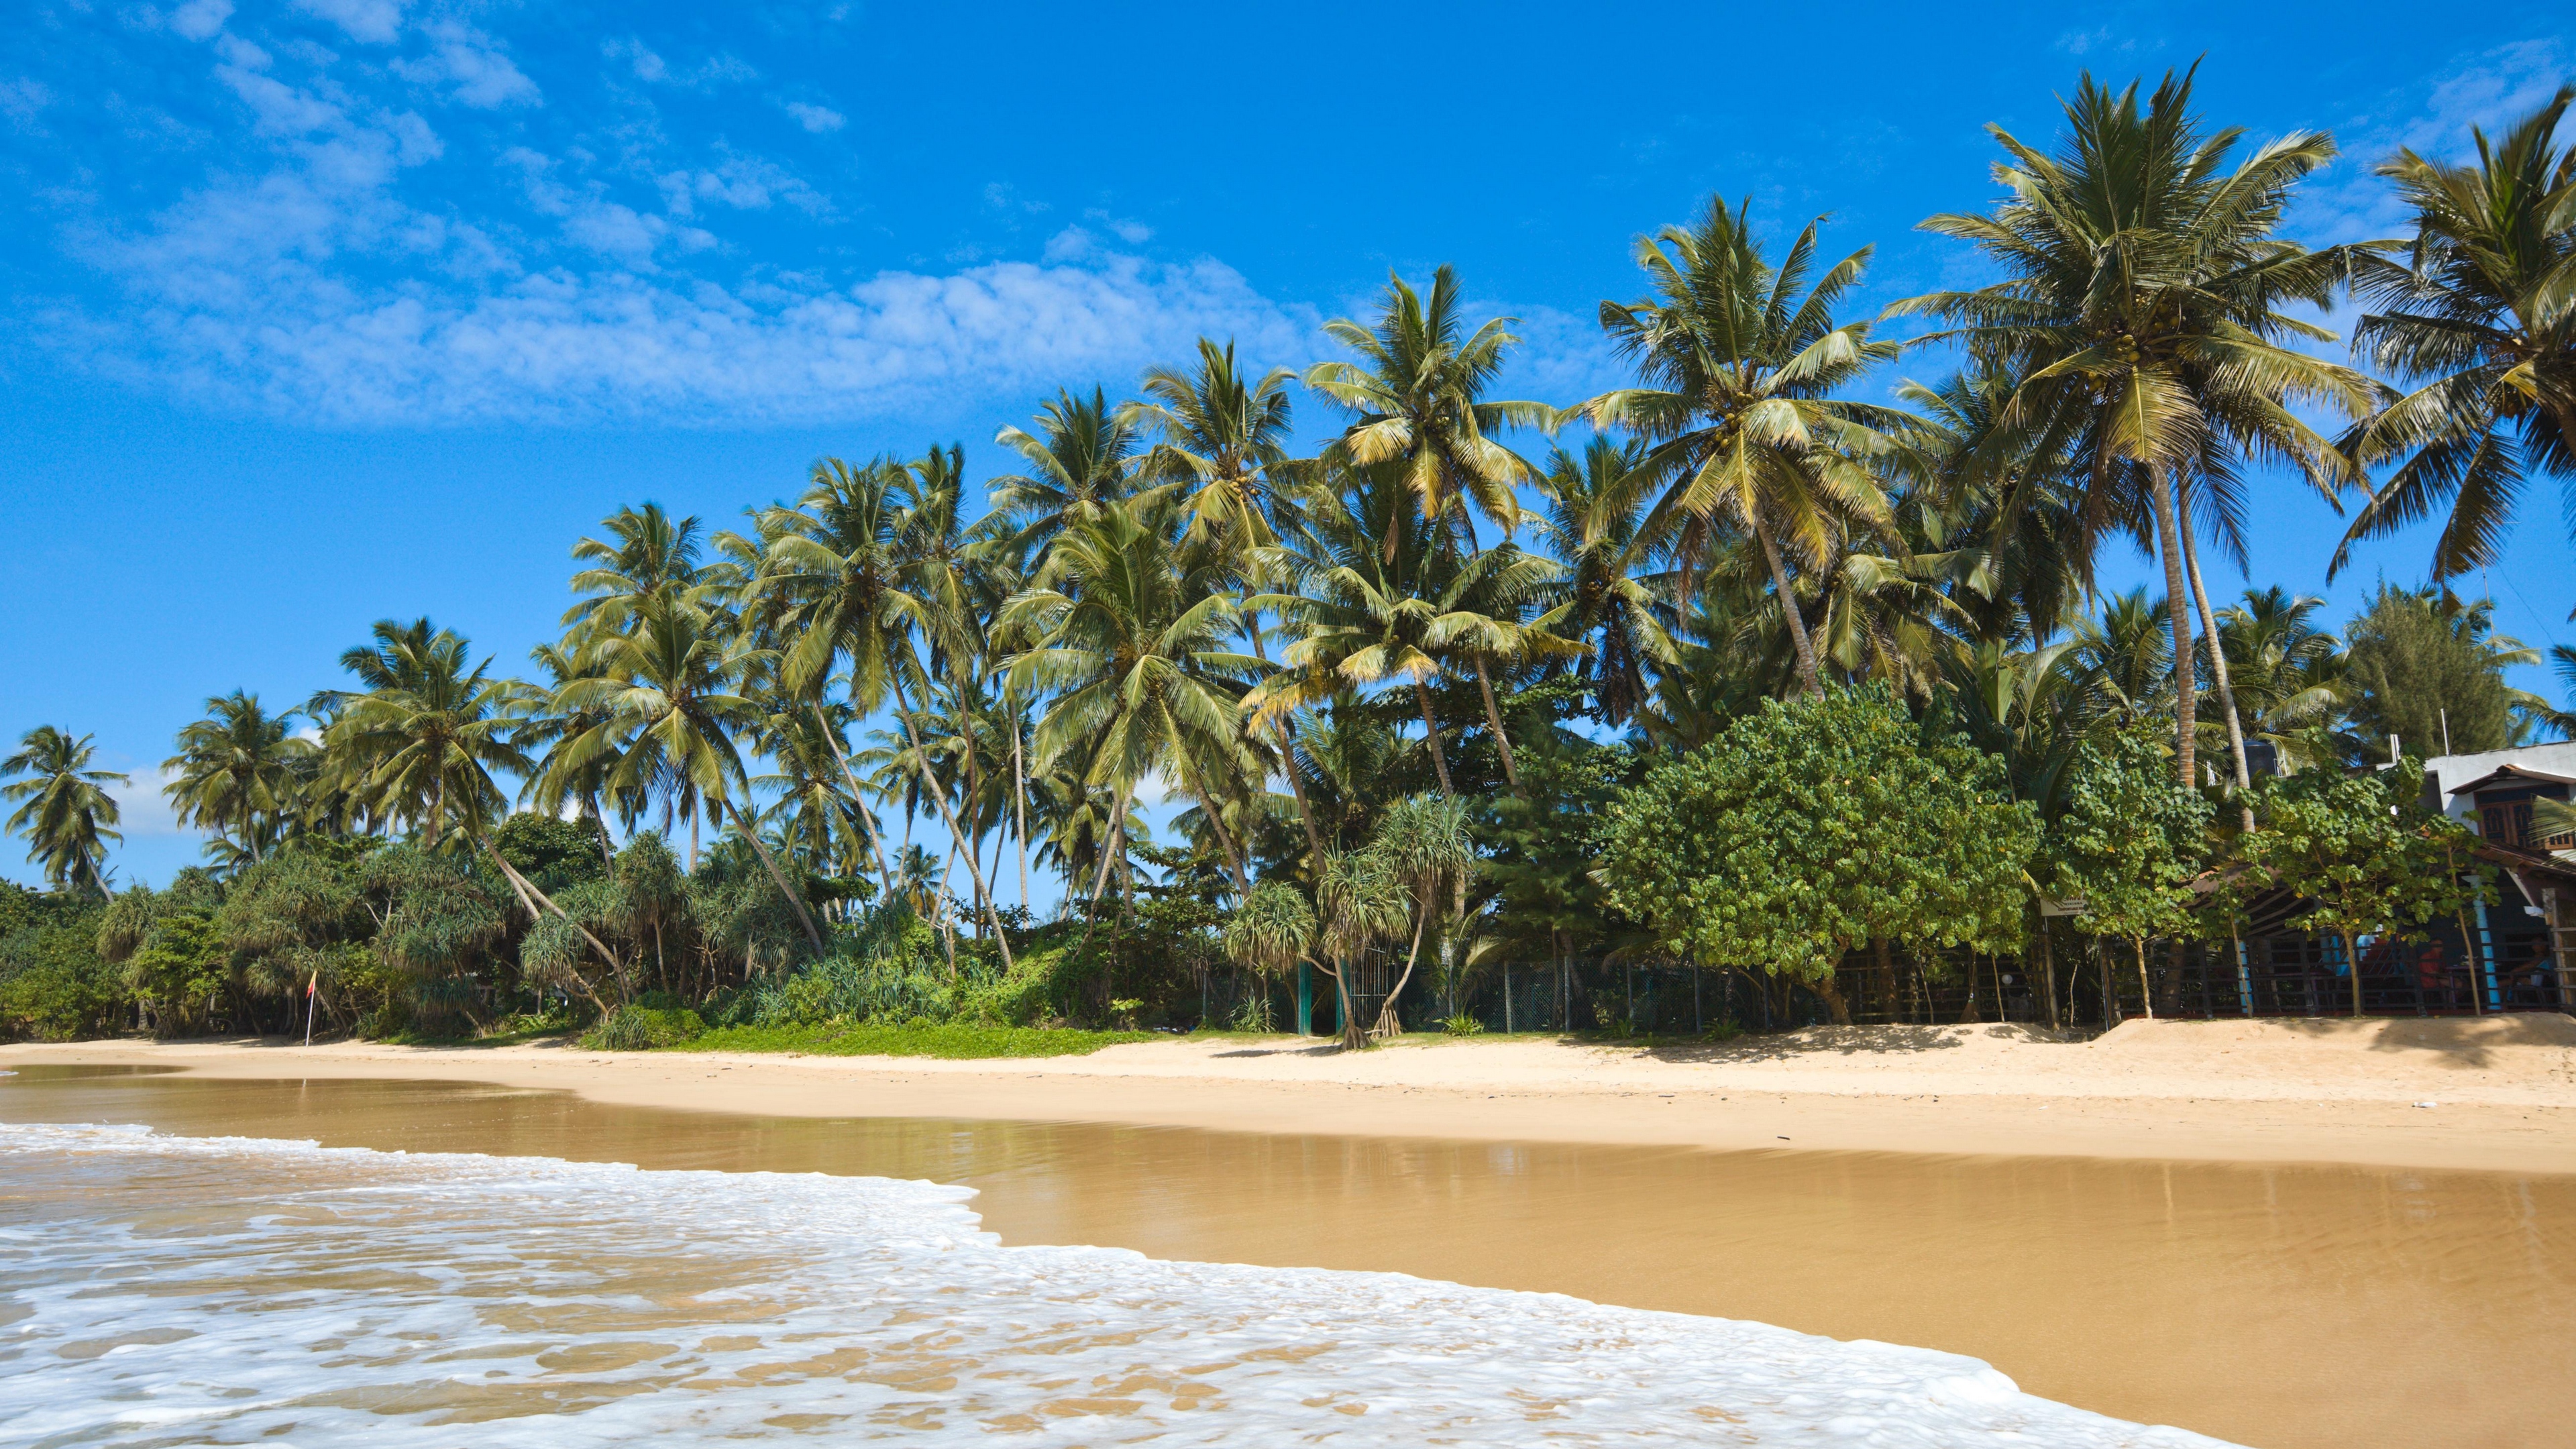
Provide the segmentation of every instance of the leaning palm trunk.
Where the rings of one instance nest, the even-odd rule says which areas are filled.
[[[2160,461],[2147,464],[2150,475],[2153,510],[2166,586],[2176,694],[2177,763],[2179,781],[2185,790],[2197,789],[2195,746],[2197,690],[2193,632],[2187,619],[2190,594],[2183,572],[2175,490],[2171,476]]]
[[[1224,853],[1236,888],[1238,901],[1248,897],[1250,891],[1246,863],[1233,835],[1225,825],[1216,803],[1196,777],[1195,771],[1190,773],[1190,788],[1203,813],[1207,817]]]
[[[2235,785],[2240,792],[2251,790],[2250,771],[2240,717],[2235,703],[2228,666],[2198,561],[2196,543],[2189,516],[2187,496],[2178,493],[2176,498],[2178,522],[2184,561],[2203,633],[2208,645],[2213,676],[2222,706],[2233,765]],[[2257,828],[2250,805],[2241,807],[2241,824],[2249,833]]]
[[[914,725],[900,673],[892,670],[898,718],[902,723],[926,792],[931,796],[954,840],[963,839],[963,833],[945,794],[929,770],[927,758]],[[997,920],[991,920],[1005,973],[1015,969],[1007,936]],[[970,872],[974,875],[979,898],[985,901],[988,920],[991,912],[989,894],[983,890],[981,866],[970,857]]]
[[[1514,793],[1526,799],[1518,781],[1513,751],[1497,705],[1484,657],[1479,654],[1474,657],[1475,670],[1489,724],[1492,730],[1507,783]]]
[[[1818,662],[1780,549],[1769,528],[1757,518],[1753,522],[1753,531],[1763,551],[1777,591],[1783,616],[1791,636],[1801,690],[1811,698],[1823,698]]]
[[[751,846],[777,887],[788,902],[819,957],[826,952],[823,938],[800,892],[792,888],[782,870],[758,835],[752,824],[731,801],[720,798],[715,802],[719,811],[729,813],[745,839]]]
[[[1424,931],[1430,912],[1427,903],[1417,901],[1415,925],[1405,969],[1382,1003],[1377,1024],[1371,1034],[1381,1039],[1402,1035],[1399,1007],[1401,994],[1414,971]]]
[[[818,701],[814,705],[817,721],[826,744],[851,791],[854,812],[859,818],[880,877],[881,885],[887,899],[891,899],[895,889],[889,862],[877,833],[872,812],[865,803],[864,793],[841,747],[835,732]]]
[[[489,841],[478,832],[475,841],[510,884],[533,921],[542,919],[539,903],[574,927],[610,966],[623,998],[631,996],[621,961],[617,954],[578,920],[571,916],[513,868]],[[608,1008],[578,972],[573,972],[573,981],[603,1014]]]
[[[1422,718],[1426,726],[1427,742],[1443,795],[1454,799],[1455,792],[1445,760],[1445,756],[1427,685],[1422,680],[1416,680],[1414,685]]]

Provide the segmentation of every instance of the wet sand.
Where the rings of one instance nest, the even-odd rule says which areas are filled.
[[[362,1043],[107,1043],[0,1047],[0,1063],[168,1065],[209,1077],[475,1081],[571,1091],[603,1103],[789,1116],[857,1115],[1117,1123],[1273,1133],[1326,1133],[1490,1142],[1560,1141],[1726,1149],[1772,1148],[2285,1163],[2576,1173],[2576,1017],[2527,1015],[2453,1020],[2133,1022],[2094,1042],[2056,1042],[2015,1027],[1857,1028],[1648,1049],[1591,1046],[1543,1039],[1455,1041],[1422,1037],[1352,1055],[1288,1038],[1201,1038],[1118,1046],[1086,1057],[980,1061],[698,1053],[607,1054],[555,1042],[502,1048],[401,1048]]]
[[[329,1076],[284,1081],[36,1065],[0,1082],[0,1120],[139,1121],[180,1133],[310,1137],[329,1145],[532,1154],[675,1168],[803,1170],[931,1178],[977,1186],[987,1225],[1010,1242],[1107,1243],[1164,1257],[1386,1270],[1949,1349],[1990,1360],[2031,1392],[2135,1420],[2170,1423],[2269,1449],[2372,1443],[2448,1446],[2546,1444],[2565,1434],[2564,1390],[2576,1358],[2576,1177],[2539,1173],[1806,1150],[1718,1152],[1675,1146],[1204,1131],[1176,1127],[883,1116],[877,1098],[844,1116],[679,1112],[603,1102],[565,1091]]]

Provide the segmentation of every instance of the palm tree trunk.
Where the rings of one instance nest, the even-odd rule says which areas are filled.
[[[1217,837],[1226,858],[1236,886],[1238,902],[1248,898],[1249,888],[1247,865],[1232,834],[1226,827],[1216,804],[1196,777],[1196,771],[1189,773],[1192,792]]]
[[[1527,799],[1518,781],[1513,751],[1497,706],[1484,658],[1481,653],[1474,656],[1475,669],[1488,721],[1496,742],[1500,760],[1508,785],[1517,796]]]
[[[1309,841],[1311,868],[1319,880],[1326,852],[1322,838],[1303,787],[1302,777],[1295,763],[1291,736],[1284,721],[1274,716],[1271,720],[1273,732],[1282,752],[1282,766],[1289,779],[1305,832]]]
[[[1012,736],[1015,819],[1018,863],[1019,905],[1024,911],[1029,908],[1028,865],[1029,857],[1026,818],[1026,795],[1022,745],[1021,717],[1014,703],[1012,714]]]
[[[864,793],[841,747],[837,734],[817,699],[813,706],[822,736],[852,794],[853,809],[859,817],[877,867],[885,897],[889,900],[895,891],[890,865],[877,832],[872,811],[866,803]]]
[[[627,991],[624,969],[618,955],[579,921],[571,916],[532,883],[525,880],[491,844],[489,840],[478,833],[476,841],[509,882],[534,921],[541,918],[539,903],[574,927],[611,967],[623,994]],[[605,1011],[605,1005],[580,977],[574,972],[575,982],[594,1003]]]
[[[800,893],[791,886],[780,867],[759,837],[751,822],[730,801],[719,798],[714,803],[720,812],[730,813],[735,823],[791,906],[819,957],[826,952],[824,941]]]
[[[1431,699],[1426,685],[1418,679],[1415,684],[1420,711],[1426,727],[1428,745],[1443,795],[1454,799],[1455,792],[1446,764],[1438,727],[1432,710]]]
[[[918,768],[923,777],[925,789],[930,793],[954,839],[961,835],[956,818],[944,794],[928,771],[927,759],[912,721],[900,669],[890,671],[897,704],[897,717],[902,723]],[[1015,968],[1006,933],[995,920],[993,925],[1006,975]],[[982,889],[980,866],[970,860],[970,870],[977,876],[978,894],[989,901]]]
[[[1763,551],[1774,581],[1786,623],[1791,635],[1801,690],[1812,699],[1821,699],[1823,694],[1818,663],[1782,554],[1768,527],[1757,517],[1752,521],[1754,534]]]
[[[2187,619],[2189,593],[2183,573],[2174,485],[2171,476],[2160,462],[2149,462],[2151,493],[2160,553],[2166,581],[2176,695],[2177,761],[2178,776],[2183,789],[2198,788],[2195,749],[2197,690],[2193,634]]]
[[[1414,971],[1424,930],[1429,914],[1428,902],[1416,900],[1416,920],[1405,969],[1382,1003],[1375,1035],[1383,1038],[1402,1034],[1398,1009],[1401,993]]]
[[[2187,492],[2176,491],[2177,520],[2184,561],[2224,715],[2237,790],[2250,791],[2250,771],[2241,722],[2232,691],[2230,673],[2197,557],[2196,539],[2189,516]],[[2249,804],[2241,808],[2241,825],[2250,834],[2257,826]]]

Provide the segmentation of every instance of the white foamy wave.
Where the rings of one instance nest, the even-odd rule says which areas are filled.
[[[533,1158],[389,1153],[257,1140],[168,1138],[133,1128],[0,1126],[0,1441],[33,1444],[233,1442],[588,1445],[645,1438],[1005,1437],[1012,1443],[1616,1444],[2206,1446],[2217,1442],[2172,1428],[2145,1428],[2029,1396],[1979,1361],[1927,1350],[1824,1339],[1773,1327],[1376,1274],[1156,1261],[1113,1248],[1005,1247],[979,1228],[966,1188],[874,1178],[657,1171]]]

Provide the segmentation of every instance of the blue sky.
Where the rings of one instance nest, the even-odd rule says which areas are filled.
[[[2500,3],[2459,12],[2242,6],[1645,8],[1470,6],[526,6],[386,0],[193,0],[174,6],[21,2],[0,40],[0,605],[0,734],[47,722],[96,734],[108,763],[135,772],[120,874],[157,881],[197,856],[152,789],[172,734],[213,693],[247,687],[282,705],[338,680],[332,659],[380,616],[430,614],[515,666],[564,608],[567,546],[614,507],[651,498],[717,522],[797,489],[809,461],[964,440],[976,476],[1004,470],[991,436],[1061,384],[1119,386],[1210,333],[1270,366],[1314,360],[1320,319],[1361,309],[1387,276],[1455,262],[1481,306],[1525,319],[1512,393],[1570,402],[1617,379],[1590,319],[1599,300],[1636,291],[1628,243],[1723,191],[1781,230],[1829,212],[1828,245],[1879,248],[1858,309],[1980,275],[1962,249],[1911,230],[1926,214],[1988,202],[1989,122],[2043,141],[2080,69],[2122,79],[2202,58],[2201,109],[2258,137],[2321,127],[2347,154],[2301,201],[2295,228],[2319,243],[2387,234],[2398,219],[2365,166],[2400,144],[2456,154],[2470,126],[2526,110],[2576,70],[2576,21],[2562,5]],[[2322,571],[2341,525],[2290,480],[2266,479],[2251,515],[2258,579],[2333,596],[2337,618],[2376,575],[2419,576],[2424,539],[2378,544],[2329,592]],[[2566,531],[2543,490],[2491,582],[2504,628],[2536,643],[2576,639]],[[36,878],[4,845],[0,875]]]

